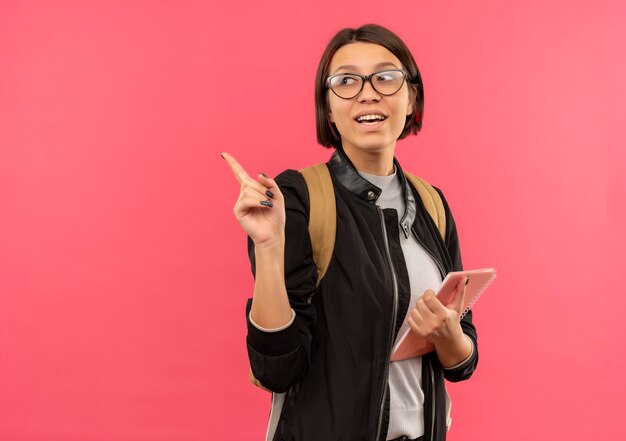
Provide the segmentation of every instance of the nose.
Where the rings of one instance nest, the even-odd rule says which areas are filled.
[[[370,80],[364,82],[363,87],[360,93],[357,97],[358,101],[361,102],[378,101],[381,97],[376,91],[373,87],[370,78]]]

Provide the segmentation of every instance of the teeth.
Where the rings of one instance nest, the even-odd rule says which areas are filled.
[[[381,121],[385,119],[386,118],[382,115],[378,114],[372,114],[368,115],[363,115],[357,118],[358,123],[359,122],[364,121],[381,120]]]

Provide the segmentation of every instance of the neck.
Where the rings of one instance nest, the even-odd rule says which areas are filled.
[[[355,148],[344,142],[343,149],[350,160],[358,171],[373,175],[382,176],[388,176],[394,173],[394,156],[395,144],[386,148],[374,151],[364,151],[361,149]]]

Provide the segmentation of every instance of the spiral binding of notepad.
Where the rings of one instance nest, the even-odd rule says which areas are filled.
[[[483,287],[476,295],[464,310],[460,316],[461,320],[474,305],[497,276],[497,271],[496,273],[495,269],[493,273],[487,282],[485,283]]]

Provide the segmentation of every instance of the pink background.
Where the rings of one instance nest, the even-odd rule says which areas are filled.
[[[247,383],[244,305],[253,288],[243,235],[231,212],[239,187],[217,153],[227,149],[252,172],[275,173],[325,160],[330,153],[315,143],[313,85],[316,65],[327,42],[339,28],[377,22],[397,32],[412,50],[424,77],[426,105],[423,133],[399,143],[397,154],[405,168],[443,188],[456,215],[466,268],[496,266],[500,276],[475,309],[482,359],[472,381],[451,386],[454,422],[449,440],[553,440],[624,439],[623,398],[626,391],[624,240],[625,204],[626,4],[622,1],[350,1],[280,1],[268,2],[120,2],[61,2],[3,1],[0,7],[0,440],[244,440],[263,439],[270,397]]]

